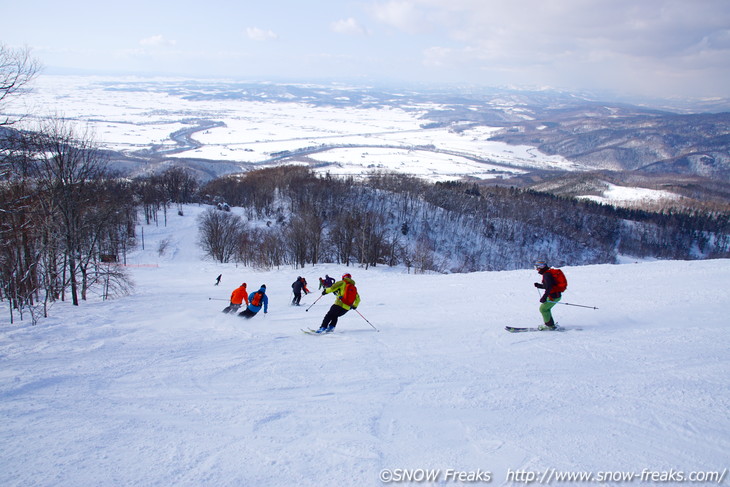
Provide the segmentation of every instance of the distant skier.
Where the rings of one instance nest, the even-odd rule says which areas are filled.
[[[344,315],[351,309],[356,309],[360,302],[360,297],[351,275],[347,273],[342,276],[342,280],[336,282],[322,292],[322,296],[331,293],[335,293],[337,299],[326,314],[320,327],[316,333],[329,333],[333,332],[338,322],[338,318]]]
[[[221,280],[222,276],[222,274],[219,274],[216,279],[215,286],[218,286]]]
[[[540,305],[539,310],[542,315],[545,328],[555,330],[557,327],[552,316],[551,309],[561,300],[562,294],[567,288],[567,280],[561,270],[552,268],[543,260],[539,260],[535,262],[534,266],[538,273],[542,275],[542,283],[534,283],[536,288],[545,290],[540,299]]]
[[[222,310],[223,313],[236,312],[241,306],[244,300],[248,306],[247,287],[247,283],[243,283],[231,293],[230,302],[229,306],[228,306]]]
[[[292,303],[292,305],[299,306],[302,294],[302,292],[309,295],[309,291],[306,285],[306,281],[302,276],[298,276],[296,280],[292,285],[294,296]]]
[[[335,283],[335,279],[328,275],[326,275],[324,281],[324,287],[326,288],[330,287]]]
[[[237,315],[244,318],[249,319],[253,317],[263,308],[265,315],[268,310],[268,298],[266,294],[266,285],[262,285],[259,290],[253,293],[248,296],[248,305],[246,309]]]

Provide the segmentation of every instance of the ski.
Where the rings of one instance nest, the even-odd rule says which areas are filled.
[[[505,326],[506,331],[513,333],[526,332],[549,331],[565,331],[567,329],[559,326],[554,329],[552,329],[545,327],[519,327]]]
[[[325,333],[327,332],[323,332],[319,333],[317,331],[310,328],[306,328],[308,329],[301,329],[302,332],[309,335],[328,335],[334,332]]]

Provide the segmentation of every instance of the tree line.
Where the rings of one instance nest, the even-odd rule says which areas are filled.
[[[621,208],[512,187],[491,187],[461,182],[429,183],[404,174],[374,172],[355,179],[319,175],[304,166],[284,166],[221,178],[210,182],[200,190],[209,198],[218,198],[244,210],[240,215],[210,210],[201,217],[200,245],[212,257],[221,262],[233,261],[266,268],[287,265],[300,267],[321,262],[334,262],[346,265],[404,265],[417,271],[457,272],[527,268],[536,257],[548,258],[557,265],[578,265],[616,262],[618,255],[679,259],[726,257],[730,255],[730,225],[727,211],[685,211],[671,210],[655,212]]]
[[[87,299],[88,292],[95,292],[104,297],[127,293],[132,285],[121,264],[125,263],[127,253],[137,245],[137,228],[141,216],[145,224],[159,224],[173,205],[193,202],[197,191],[197,181],[183,169],[171,169],[161,174],[130,180],[108,170],[105,153],[97,148],[92,138],[61,119],[52,119],[35,131],[3,130],[0,134],[0,202],[0,296],[10,302],[11,322],[14,309],[22,316],[29,311],[34,321],[37,315],[47,315],[49,303],[59,300],[69,300],[74,306]]]

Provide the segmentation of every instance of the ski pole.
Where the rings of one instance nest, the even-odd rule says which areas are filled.
[[[305,311],[305,312],[310,310],[309,309],[321,299],[324,295],[320,295]]]
[[[355,310],[370,326],[378,332],[381,331],[378,329],[374,326],[356,309]]]
[[[218,298],[212,298],[210,297],[207,299],[212,300],[218,300],[229,301],[228,299]]]
[[[598,309],[597,307],[582,305],[578,304],[574,304],[568,303],[559,302],[556,304],[561,304],[569,306],[580,307],[592,309]]]

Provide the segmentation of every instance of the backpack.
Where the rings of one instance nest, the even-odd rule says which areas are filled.
[[[552,292],[558,292],[563,293],[567,288],[567,279],[564,274],[560,269],[552,268],[546,271],[551,274],[555,281],[555,285],[551,291]]]
[[[355,285],[346,281],[344,291],[341,295],[340,300],[344,305],[350,306],[354,303],[357,296],[357,289]]]
[[[262,297],[263,297],[263,293],[259,291],[257,291],[251,300],[250,304],[257,307],[261,305]]]

